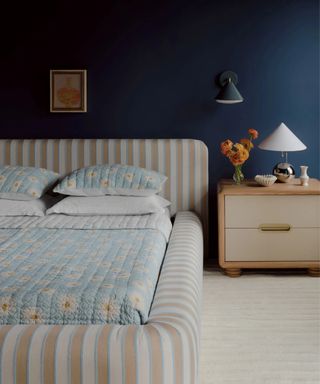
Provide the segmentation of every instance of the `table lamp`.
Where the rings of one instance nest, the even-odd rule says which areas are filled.
[[[285,161],[277,164],[275,166],[273,169],[273,173],[279,181],[284,182],[290,182],[295,176],[295,171],[292,165],[288,161],[288,152],[305,150],[307,148],[291,130],[283,123],[281,123],[274,132],[261,142],[258,146],[260,149],[274,151],[279,151],[282,153],[281,157],[285,157]]]

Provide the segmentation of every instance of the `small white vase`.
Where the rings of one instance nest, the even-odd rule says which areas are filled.
[[[308,186],[309,177],[307,173],[308,167],[309,166],[301,165],[300,167],[301,171],[300,176],[300,181],[302,186]]]

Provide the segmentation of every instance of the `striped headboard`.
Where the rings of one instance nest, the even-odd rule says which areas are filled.
[[[207,225],[208,171],[208,153],[206,145],[199,140],[187,139],[48,139],[30,140],[25,139],[21,140],[0,140],[0,165],[18,165],[44,167],[64,175],[76,169],[89,165],[107,163],[120,163],[133,165],[155,170],[165,174],[168,178],[162,195],[172,202],[171,209],[172,215],[181,210],[193,210],[201,217],[203,224]]]

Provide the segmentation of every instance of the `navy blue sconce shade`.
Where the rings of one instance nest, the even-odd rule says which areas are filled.
[[[243,98],[237,89],[235,85],[236,85],[238,81],[238,77],[237,74],[231,71],[224,71],[219,77],[219,82],[222,88],[221,89],[219,93],[216,97],[215,99],[218,103],[229,104],[233,104],[243,102]]]

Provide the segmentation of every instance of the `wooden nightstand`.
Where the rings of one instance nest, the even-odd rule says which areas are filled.
[[[233,277],[240,276],[242,268],[307,268],[310,275],[315,276],[320,276],[320,180],[310,178],[308,187],[301,186],[298,178],[291,183],[276,183],[269,187],[260,186],[254,181],[247,181],[240,185],[236,185],[232,180],[222,180],[218,185],[218,214],[219,236],[219,263],[227,275]]]

